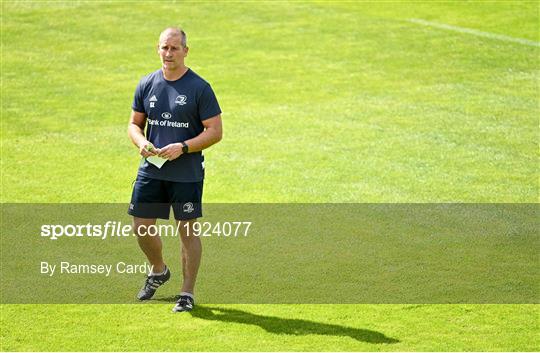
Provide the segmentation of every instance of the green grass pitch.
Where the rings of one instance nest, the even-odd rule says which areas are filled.
[[[209,202],[538,202],[539,4],[531,1],[439,2],[133,2],[113,1],[34,2],[2,1],[1,166],[1,202],[71,202],[128,203],[138,164],[137,153],[125,134],[133,91],[140,77],[160,67],[155,48],[158,33],[167,25],[181,25],[187,31],[190,49],[187,64],[212,84],[224,113],[224,141],[205,152],[207,173],[204,201]],[[206,302],[192,315],[172,315],[170,305],[1,305],[1,351],[182,351],[412,351],[539,351],[537,304],[353,305],[228,305]],[[487,36],[412,22],[412,18],[479,31]]]

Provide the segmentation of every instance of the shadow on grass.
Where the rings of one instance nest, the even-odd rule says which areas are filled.
[[[162,302],[173,303],[177,301],[180,297],[179,295],[171,295],[173,296],[161,297],[156,297],[149,300],[147,302],[151,303],[152,302],[156,303],[157,302]]]
[[[320,323],[301,319],[290,319],[268,316],[259,315],[239,310],[205,306],[196,306],[192,312],[190,312],[192,316],[200,319],[254,325],[258,326],[269,332],[277,334],[300,335],[316,334],[320,335],[343,336],[348,336],[358,341],[377,344],[387,344],[398,343],[399,340],[388,337],[381,333],[376,331],[355,328],[331,324]]]

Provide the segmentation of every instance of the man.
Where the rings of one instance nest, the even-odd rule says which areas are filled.
[[[133,191],[128,213],[133,216],[134,229],[140,247],[147,257],[152,269],[137,297],[141,300],[151,299],[158,287],[168,281],[171,274],[162,257],[162,243],[159,236],[148,236],[146,232],[150,226],[155,225],[157,218],[168,219],[171,204],[181,237],[183,280],[180,297],[173,309],[174,312],[191,311],[194,305],[194,288],[201,258],[202,247],[199,237],[193,236],[193,224],[197,218],[202,216],[201,201],[203,189],[204,167],[204,158],[201,151],[220,141],[222,136],[221,110],[210,85],[185,65],[184,61],[188,53],[185,31],[172,27],[164,30],[160,35],[157,49],[162,65],[160,69],[142,78],[136,88],[128,130],[128,134],[132,142],[137,146],[142,157]],[[151,162],[156,156],[168,160],[159,168]]]

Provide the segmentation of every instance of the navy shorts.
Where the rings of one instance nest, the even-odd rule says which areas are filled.
[[[153,218],[169,219],[170,208],[172,206],[176,220],[187,220],[202,217],[202,207],[201,203],[203,190],[203,181],[197,182],[175,182],[160,180],[138,175],[133,187],[133,191],[128,213],[134,217],[154,219]]]

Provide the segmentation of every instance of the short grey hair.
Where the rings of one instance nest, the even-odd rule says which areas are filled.
[[[181,28],[177,27],[168,27],[162,31],[159,38],[159,43],[161,43],[162,38],[165,36],[181,36],[181,45],[184,47],[188,46],[187,45],[187,36],[185,32]]]

